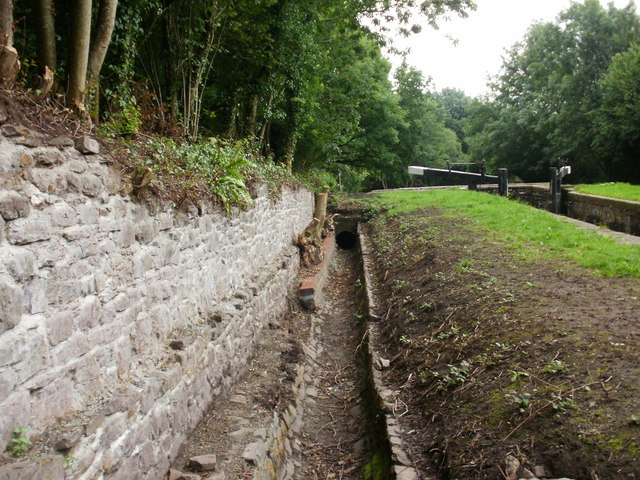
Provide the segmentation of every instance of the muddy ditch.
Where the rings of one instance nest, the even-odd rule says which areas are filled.
[[[301,279],[311,285],[313,311],[303,308],[294,296],[290,300],[290,313],[268,325],[243,376],[228,394],[216,400],[184,445],[168,476],[170,480],[207,478],[224,479],[314,479],[384,479],[393,477],[391,447],[383,414],[384,402],[374,384],[375,370],[371,363],[374,358],[368,346],[366,301],[357,228],[358,216],[336,220],[335,236],[338,247],[335,251],[326,243],[330,256],[324,266],[301,271]]]

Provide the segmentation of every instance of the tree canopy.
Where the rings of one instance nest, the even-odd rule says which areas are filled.
[[[528,181],[546,179],[548,167],[563,162],[573,165],[573,180],[583,182],[598,180],[629,180],[629,175],[633,174],[633,181],[640,182],[637,138],[640,131],[634,97],[640,83],[636,42],[640,41],[640,21],[633,5],[624,8],[602,7],[598,0],[586,0],[584,4],[574,3],[553,22],[536,24],[531,27],[526,37],[509,51],[501,74],[493,86],[495,96],[484,105],[473,105],[465,127],[473,158],[485,158],[496,166],[509,168],[512,173]]]
[[[509,50],[490,97],[472,99],[454,88],[433,92],[425,75],[404,63],[389,80],[391,68],[382,51],[394,35],[419,31],[422,25],[434,25],[447,11],[464,16],[475,6],[471,0],[208,0],[39,0],[11,5],[18,32],[6,27],[4,53],[16,51],[23,64],[19,79],[46,101],[61,101],[116,135],[139,131],[194,141],[201,136],[243,141],[254,151],[294,170],[322,171],[347,180],[350,188],[408,185],[407,164],[442,166],[451,161],[487,161],[490,167],[508,167],[514,176],[527,180],[544,180],[549,166],[565,161],[574,167],[574,181],[631,179],[640,183],[639,150],[640,69],[639,64],[640,22],[634,8],[601,7],[599,0],[574,3],[553,22],[533,24],[524,39]],[[12,81],[15,71],[0,75]]]

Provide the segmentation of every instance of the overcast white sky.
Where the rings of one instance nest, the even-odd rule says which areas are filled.
[[[499,71],[505,50],[524,37],[529,26],[536,20],[551,21],[571,4],[571,0],[476,0],[478,8],[465,19],[455,18],[449,21],[440,21],[440,30],[436,31],[425,25],[421,33],[410,37],[396,40],[399,47],[411,47],[411,53],[407,58],[408,63],[422,71],[426,77],[432,77],[434,87],[439,90],[446,87],[458,88],[470,96],[477,96],[488,92],[486,85],[488,75],[496,75]],[[629,0],[613,0],[616,7],[623,7],[629,4]],[[397,58],[391,58],[392,63],[397,66],[401,61]],[[459,40],[456,47],[448,36]],[[607,5],[610,0],[599,0],[603,5]]]

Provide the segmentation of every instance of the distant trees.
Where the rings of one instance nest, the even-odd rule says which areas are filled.
[[[485,158],[498,167],[508,167],[512,173],[526,180],[546,179],[548,168],[561,158],[573,166],[573,181],[613,180],[640,181],[640,176],[637,138],[640,132],[634,95],[640,82],[636,44],[640,41],[640,21],[633,6],[619,9],[611,5],[605,10],[597,0],[586,0],[584,4],[575,3],[558,17],[556,22],[537,24],[531,27],[524,40],[513,47],[505,60],[502,72],[493,87],[496,96],[485,105],[471,105],[465,133],[473,158]]]

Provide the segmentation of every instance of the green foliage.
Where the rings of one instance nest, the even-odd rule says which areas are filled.
[[[596,195],[640,202],[640,185],[632,185],[628,183],[616,182],[605,182],[607,183],[593,184],[586,184],[573,186],[579,192]]]
[[[441,332],[437,334],[437,338],[443,340],[448,338],[457,336],[460,332],[460,328],[456,326],[452,326],[449,330]]]
[[[566,364],[560,360],[555,359],[557,360],[553,360],[550,364],[544,366],[543,369],[544,372],[556,374],[557,373],[564,372],[567,368]]]
[[[9,453],[14,456],[22,456],[28,451],[32,444],[32,442],[26,435],[28,428],[17,428],[13,430],[14,436],[7,445],[5,450]]]
[[[371,461],[364,466],[362,475],[364,480],[386,480],[389,476],[388,471],[388,466],[379,453],[374,453],[372,457]]]
[[[65,470],[69,472],[73,472],[75,471],[74,462],[78,459],[71,454],[67,455],[64,459]]]
[[[484,193],[455,189],[439,189],[427,191],[406,191],[386,192],[378,195],[390,208],[387,215],[433,207],[449,210],[454,215],[463,217],[492,231],[502,241],[516,248],[525,255],[545,256],[570,259],[600,274],[611,276],[627,276],[640,278],[640,246],[618,244],[612,239],[593,232],[582,231],[547,212],[505,198]]]
[[[531,394],[527,392],[519,393],[513,391],[504,395],[507,398],[517,406],[520,412],[520,413],[524,413],[528,409],[531,404]]]
[[[471,154],[474,158],[486,158],[494,167],[507,167],[511,174],[528,181],[546,180],[549,166],[556,166],[559,156],[573,166],[572,178],[581,181],[625,178],[640,182],[640,168],[636,160],[639,152],[638,134],[640,130],[637,113],[640,72],[638,65],[638,49],[632,45],[640,40],[640,19],[632,6],[619,9],[611,5],[606,9],[596,0],[588,0],[583,3],[574,3],[553,22],[536,24],[531,27],[525,38],[511,49],[503,65],[503,72],[494,85],[495,97],[484,106],[472,105],[465,123]]]
[[[405,122],[399,125],[399,142],[397,148],[397,155],[401,162],[396,168],[401,171],[396,175],[401,174],[407,176],[406,167],[410,165],[426,165],[434,167],[445,167],[448,161],[458,161],[462,154],[460,142],[455,132],[446,126],[446,120],[450,117],[444,106],[431,94],[427,90],[427,84],[421,72],[404,63],[395,73],[396,86],[395,90],[399,100],[399,105],[405,116]]]
[[[148,146],[152,155],[144,161],[144,167],[148,168],[162,178],[169,178],[180,183],[185,189],[194,188],[200,183],[206,185],[210,194],[221,202],[229,214],[234,205],[241,207],[252,204],[252,200],[245,181],[245,171],[256,167],[249,157],[243,145],[219,140],[214,138],[205,139],[195,143],[178,143],[171,139],[163,138],[154,138]]]
[[[551,405],[553,409],[557,412],[565,413],[568,410],[577,408],[577,404],[575,402],[572,397],[569,397],[560,393],[553,393],[551,399]]]
[[[444,373],[434,372],[434,376],[439,379],[442,385],[450,387],[454,387],[464,383],[467,379],[468,374],[472,366],[466,361],[462,361],[459,366],[448,364],[448,371]]]
[[[127,100],[127,97],[121,97],[118,110],[109,117],[108,121],[100,126],[99,130],[101,134],[106,137],[111,137],[136,133],[138,132],[142,123],[140,110],[137,105],[134,96]]]

